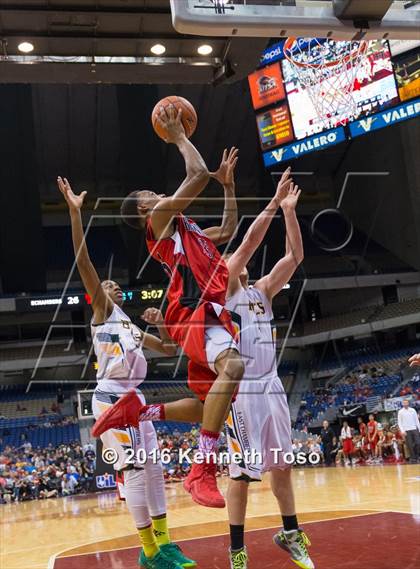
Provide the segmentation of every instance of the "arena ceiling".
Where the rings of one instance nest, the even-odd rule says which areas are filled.
[[[0,204],[4,222],[0,228],[0,291],[9,292],[45,289],[48,264],[45,228],[69,224],[66,208],[54,183],[58,174],[69,176],[76,189],[88,191],[86,210],[91,212],[98,198],[115,199],[115,203],[107,202],[110,212],[118,212],[120,198],[134,188],[149,187],[171,194],[184,175],[184,167],[176,150],[159,142],[150,126],[151,109],[160,98],[174,93],[188,98],[198,111],[199,125],[193,139],[211,169],[216,168],[224,147],[234,145],[240,148],[240,159],[237,170],[237,189],[241,215],[251,215],[259,211],[273,191],[273,181],[263,167],[255,120],[245,76],[254,68],[266,41],[243,38],[193,38],[177,34],[172,27],[169,0],[31,0],[10,2],[0,1],[0,37],[3,41],[3,57],[0,61],[0,106],[4,111],[0,127],[0,152],[9,168],[0,169],[0,186],[9,190],[0,192]],[[414,149],[418,147],[418,131],[414,121],[319,153],[310,154],[292,165],[304,193],[299,214],[308,218],[321,210],[334,206],[348,171],[391,170],[386,179],[367,178],[354,181],[346,193],[345,210],[363,236],[346,255],[351,259],[369,257],[369,266],[381,271],[418,267],[420,235],[417,220],[420,210],[414,199],[420,172]],[[79,58],[150,57],[150,46],[157,42],[166,44],[165,61],[121,63],[88,63]],[[222,197],[217,184],[206,190],[206,201],[195,205],[194,214],[206,215],[210,211],[208,198],[216,199],[210,213],[221,213]],[[229,85],[210,86],[223,61],[236,70]],[[208,65],[188,65],[188,56],[197,63],[197,45],[206,42],[214,48]],[[137,235],[128,235],[131,273],[135,275],[140,253]],[[34,42],[34,59],[18,60],[18,43],[24,40]],[[385,249],[381,259],[370,259],[369,243],[374,240]],[[342,266],[338,251],[336,265],[330,261],[331,273],[339,272]],[[273,254],[277,254],[277,240],[273,239]],[[313,264],[318,264],[318,255],[313,254]],[[312,250],[307,248],[307,265]]]
[[[11,2],[1,0],[0,5],[0,82],[7,83],[166,83],[211,83],[215,80],[237,80],[244,77],[256,66],[261,52],[268,40],[264,38],[237,38],[186,36],[175,31],[172,24],[169,0],[27,0]],[[18,47],[21,42],[30,42],[35,47],[29,55],[22,54]],[[197,48],[203,44],[210,44],[213,49],[211,55],[204,56],[197,54]],[[161,56],[152,55],[151,46],[162,43],[167,51]]]

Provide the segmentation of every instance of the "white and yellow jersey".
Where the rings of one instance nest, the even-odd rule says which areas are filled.
[[[277,376],[276,347],[276,337],[275,330],[272,326],[273,314],[271,304],[263,292],[257,288],[251,286],[247,288],[241,287],[235,294],[226,300],[226,308],[231,312],[233,323],[239,334],[240,351],[245,367],[244,378],[266,380]]]
[[[236,460],[229,465],[230,477],[235,479],[245,475],[251,480],[260,480],[264,472],[287,467],[286,452],[292,457],[291,426],[287,398],[282,383],[277,374],[276,347],[276,339],[275,330],[272,326],[273,314],[271,304],[263,292],[255,287],[242,288],[226,301],[226,308],[232,313],[232,319],[239,333],[240,353],[246,369],[236,399],[232,404],[230,414],[226,422],[226,428],[229,451],[236,454]],[[255,458],[250,458],[255,451]]]
[[[91,324],[91,329],[93,344],[98,363],[97,378],[98,382],[109,380],[116,380],[126,387],[134,387],[143,382],[147,373],[147,363],[142,348],[142,332],[131,320],[120,307],[114,304],[113,312],[105,322],[98,324]]]

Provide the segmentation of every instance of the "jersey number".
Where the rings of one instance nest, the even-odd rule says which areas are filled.
[[[249,310],[253,312],[257,315],[264,315],[266,311],[262,302],[258,302],[254,303],[253,302],[249,302]]]

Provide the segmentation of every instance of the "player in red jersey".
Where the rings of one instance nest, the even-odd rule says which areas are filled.
[[[139,421],[179,420],[203,423],[198,446],[204,463],[195,462],[184,484],[185,488],[197,503],[211,507],[224,507],[225,502],[217,488],[215,456],[219,436],[233,396],[243,375],[244,368],[234,337],[235,333],[229,314],[224,308],[228,279],[228,270],[215,245],[226,242],[234,235],[237,223],[237,211],[234,193],[233,172],[237,159],[237,151],[233,148],[229,154],[225,151],[221,166],[216,173],[210,174],[200,154],[187,138],[181,122],[181,111],[175,116],[174,108],[162,109],[158,120],[167,133],[167,142],[176,144],[185,160],[187,176],[173,196],[168,197],[149,191],[134,192],[127,197],[121,208],[123,218],[139,229],[143,225],[146,229],[146,241],[150,254],[161,263],[171,280],[167,298],[169,302],[165,317],[165,324],[172,339],[178,343],[189,358],[188,379],[190,389],[196,393],[201,401],[189,399],[162,405],[141,406],[134,394],[125,395],[108,411],[100,416],[92,432],[96,436],[109,429],[121,425],[137,425]],[[202,231],[192,219],[184,217],[182,213],[205,188],[211,175],[224,184],[226,205],[222,225]]]
[[[365,422],[364,424],[363,419],[362,417],[358,417],[357,422],[358,420],[358,429],[360,434],[362,438],[363,439],[366,435],[367,428]]]
[[[374,415],[370,414],[369,417],[369,421],[367,424],[367,438],[371,455],[371,459],[376,459],[378,450],[377,451],[378,433],[378,424],[375,420]]]
[[[365,423],[364,422],[362,417],[358,417],[357,422],[358,420],[358,428],[360,435],[360,445],[359,445],[361,457],[365,458],[367,450],[368,450],[367,433],[367,427]]]

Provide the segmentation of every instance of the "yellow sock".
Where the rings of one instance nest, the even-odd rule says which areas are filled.
[[[145,528],[138,529],[140,540],[145,556],[149,558],[154,557],[159,551],[159,547],[156,541],[152,525]]]
[[[170,543],[170,539],[166,515],[163,517],[153,519],[152,517],[153,532],[158,545],[161,546]]]

